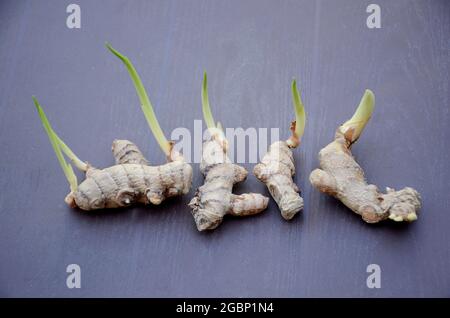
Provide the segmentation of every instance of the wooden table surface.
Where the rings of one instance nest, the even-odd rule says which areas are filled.
[[[81,7],[81,29],[69,29],[66,25],[68,1],[1,1],[0,5],[0,296],[61,296],[252,297],[256,296],[293,297],[342,296],[347,297],[450,296],[449,95],[450,50],[450,1],[375,1],[381,8],[381,29],[369,29],[366,25],[368,1],[248,1],[73,1]],[[63,201],[69,189],[32,104],[31,95],[37,95],[56,131],[80,157],[98,167],[112,166],[111,143],[114,138],[127,138],[137,143],[152,163],[164,163],[164,157],[145,123],[134,88],[122,64],[103,47],[106,40],[131,58],[140,73],[166,135],[179,126],[194,130],[194,119],[201,120],[200,88],[203,69],[208,71],[211,103],[215,117],[227,127],[280,128],[280,137],[286,138],[293,115],[289,81],[297,77],[307,112],[307,124],[302,146],[295,151],[297,174],[295,178],[305,201],[304,212],[289,223],[282,219],[273,200],[262,215],[240,219],[228,217],[218,229],[209,233],[197,232],[187,204],[203,179],[195,163],[193,187],[188,195],[153,206],[85,213],[68,208]],[[369,181],[381,188],[412,186],[422,193],[423,205],[418,221],[411,224],[386,223],[369,226],[336,200],[313,189],[308,180],[309,173],[318,165],[317,152],[333,138],[335,128],[352,114],[365,88],[370,88],[376,93],[376,107],[373,117],[353,150]],[[66,266],[77,263],[81,269],[81,289],[68,289]],[[366,286],[368,264],[378,264],[381,269],[381,289],[371,289]],[[269,193],[251,173],[246,182],[235,188],[235,193],[252,192]],[[255,164],[247,162],[245,166],[250,172]]]

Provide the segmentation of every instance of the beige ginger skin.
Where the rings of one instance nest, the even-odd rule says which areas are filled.
[[[292,88],[294,107],[296,114],[296,121],[292,123],[291,127],[292,135],[287,141],[279,141],[272,144],[260,163],[255,166],[253,172],[256,177],[267,186],[270,193],[276,202],[284,219],[289,220],[293,218],[297,213],[303,209],[303,199],[299,193],[299,189],[292,179],[295,174],[295,166],[293,153],[292,149],[298,147],[304,130],[305,120],[305,113],[296,84],[295,79],[292,84]]]
[[[303,207],[303,200],[299,193],[299,189],[292,179],[295,173],[294,159],[292,150],[287,141],[279,141],[272,144],[260,163],[255,166],[253,171],[256,177],[266,185],[270,193],[276,202],[281,212],[282,217],[287,220],[292,219]]]
[[[366,182],[363,170],[355,160],[350,150],[352,145],[358,138],[370,118],[374,104],[374,94],[367,89],[358,109],[353,118],[337,128],[334,140],[319,152],[319,159],[320,169],[315,169],[310,175],[310,183],[320,191],[338,199],[354,212],[360,215],[366,223],[376,223],[388,218],[398,222],[416,220],[421,204],[420,194],[415,189],[408,187],[398,191],[387,187],[387,193],[381,193],[376,186]]]
[[[135,144],[127,140],[114,140],[112,148],[113,154],[116,160],[116,165],[103,169],[97,169],[87,165],[86,179],[80,183],[75,191],[71,191],[65,201],[72,207],[76,207],[87,211],[96,209],[125,207],[137,203],[158,205],[166,199],[175,196],[187,194],[190,189],[192,181],[192,167],[184,161],[183,157],[173,151],[173,155],[167,164],[156,166],[150,166]]]
[[[203,144],[203,150],[200,170],[205,177],[204,184],[199,187],[194,197],[189,204],[198,230],[201,231],[215,229],[222,221],[224,216],[228,214],[236,216],[245,216],[257,214],[266,209],[268,204],[268,198],[260,194],[254,193],[249,193],[238,195],[232,193],[233,185],[246,179],[248,172],[241,166],[232,163],[227,155],[227,144],[226,140],[221,133],[212,133],[210,139]]]

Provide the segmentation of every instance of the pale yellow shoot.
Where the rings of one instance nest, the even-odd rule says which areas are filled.
[[[367,88],[364,94],[357,109],[351,119],[344,123],[341,127],[341,131],[344,135],[347,140],[352,143],[356,141],[360,136],[366,125],[370,119],[374,109],[375,101],[375,97],[372,91]]]
[[[297,88],[296,80],[294,79],[292,83],[292,96],[295,113],[296,119],[295,127],[294,134],[295,132],[295,137],[300,140],[304,133],[305,126],[306,120],[306,116],[304,106],[299,92]]]

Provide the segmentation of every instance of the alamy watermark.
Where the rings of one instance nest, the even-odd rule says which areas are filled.
[[[70,29],[77,29],[81,28],[81,9],[79,5],[77,4],[69,4],[66,9],[66,13],[70,13],[69,14],[66,19],[66,26]]]
[[[266,154],[269,145],[279,140],[279,128],[256,128],[252,127],[246,128],[239,127],[237,128],[227,128],[223,130],[228,144],[228,150],[226,154],[232,162],[239,163],[257,163]],[[194,120],[194,128],[192,134],[189,129],[183,127],[175,128],[171,133],[170,138],[174,143],[174,150],[180,152],[188,163],[201,163],[203,141],[209,139],[209,129],[204,129],[202,120]]]
[[[79,265],[77,264],[69,264],[66,268],[66,272],[70,274],[66,277],[66,284],[67,288],[71,289],[76,288],[78,289],[81,288],[81,269]]]
[[[367,6],[366,11],[366,12],[371,14],[366,18],[366,24],[369,29],[372,29],[377,28],[375,29],[381,28],[381,7],[377,4],[371,4]]]
[[[381,267],[377,264],[369,264],[366,269],[366,272],[371,274],[367,277],[366,284],[369,289],[374,289],[374,288],[378,289],[381,288]]]

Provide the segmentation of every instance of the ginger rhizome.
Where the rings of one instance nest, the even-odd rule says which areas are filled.
[[[279,141],[272,144],[260,163],[255,166],[253,171],[256,177],[265,184],[278,206],[284,219],[289,220],[293,218],[303,207],[303,200],[299,193],[299,189],[292,179],[295,173],[295,164],[292,149],[298,147],[302,136],[304,132],[305,122],[305,111],[295,80],[292,83],[292,95],[296,119],[291,125],[291,135],[289,139],[285,141]]]
[[[167,198],[189,193],[192,182],[192,168],[185,161],[181,154],[172,149],[172,145],[165,137],[159,125],[145,90],[137,73],[130,61],[125,57],[108,45],[109,49],[124,62],[130,74],[141,102],[141,106],[148,123],[160,146],[166,155],[168,163],[158,166],[151,166],[135,144],[127,140],[115,140],[112,147],[112,151],[116,161],[116,165],[103,169],[97,169],[79,159],[53,130],[42,108],[34,96],[33,99],[39,115],[59,162],[70,185],[70,191],[65,200],[68,205],[89,211],[97,209],[125,207],[135,203],[152,204],[157,205]],[[70,163],[66,162],[64,155],[80,170],[86,173],[86,178],[78,185],[77,179]]]
[[[421,204],[420,195],[415,189],[408,187],[398,191],[387,187],[387,193],[381,193],[375,185],[368,184],[365,180],[364,173],[362,169],[355,160],[350,150],[352,145],[357,141],[370,118],[374,108],[375,99],[374,95],[370,90],[366,90],[358,107],[352,118],[340,126],[336,131],[334,140],[319,152],[320,169],[315,169],[310,176],[310,181],[317,189],[338,199],[354,212],[358,214],[368,223],[376,223],[388,218],[398,222],[403,221],[416,221]]]
[[[268,198],[260,194],[253,193],[249,193],[238,195],[232,193],[233,185],[246,179],[248,172],[241,166],[232,163],[227,154],[227,148],[228,144],[220,123],[215,123],[210,108],[207,87],[207,76],[205,72],[203,79],[202,92],[202,106],[204,118],[208,128],[209,136],[207,140],[203,144],[202,157],[200,165],[200,170],[205,177],[204,184],[199,187],[194,197],[189,204],[197,227],[199,231],[215,229],[222,221],[224,216],[228,214],[236,216],[244,216],[257,214],[266,209],[268,202]]]

